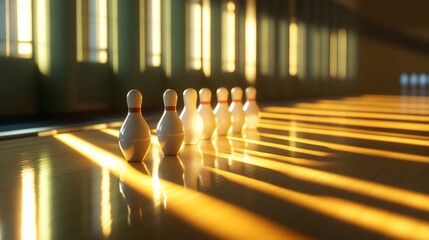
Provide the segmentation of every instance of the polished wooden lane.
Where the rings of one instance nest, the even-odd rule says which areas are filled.
[[[272,105],[264,107],[258,131],[246,131],[242,134],[216,138],[212,141],[201,141],[197,146],[185,146],[179,157],[164,157],[154,136],[146,161],[138,163],[125,163],[118,148],[118,128],[78,131],[42,137],[31,137],[0,141],[0,239],[36,238],[41,239],[96,239],[101,238],[124,239],[212,239],[297,239],[301,238],[344,239],[383,238],[426,239],[429,235],[429,129],[429,97],[366,95],[358,97]],[[152,129],[157,122],[150,122]]]

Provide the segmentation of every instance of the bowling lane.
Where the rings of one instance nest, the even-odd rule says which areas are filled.
[[[381,238],[424,239],[429,233],[429,189],[427,185],[429,178],[429,143],[427,113],[412,111],[410,102],[417,101],[422,106],[429,101],[427,97],[367,95],[358,97],[272,105],[260,107],[263,112],[258,131],[249,131],[185,146],[178,157],[164,157],[153,134],[151,150],[144,162],[125,163],[118,146],[118,129],[85,130],[42,137],[31,137],[0,141],[0,239],[12,239],[36,236],[41,239],[57,238],[110,238],[114,239],[135,238],[187,239],[216,238],[262,239],[337,238]],[[374,108],[392,109],[384,115],[373,115]],[[362,101],[360,107],[347,107]],[[157,121],[150,121],[149,125],[153,129]],[[367,112],[364,107],[371,104]]]

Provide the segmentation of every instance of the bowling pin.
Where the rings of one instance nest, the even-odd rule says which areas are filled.
[[[180,119],[181,119],[184,127],[185,133],[185,141],[184,139],[185,144],[197,144],[203,132],[203,121],[200,115],[197,111],[196,107],[197,99],[197,94],[196,90],[192,88],[187,88],[183,93],[184,104],[184,108],[180,115]]]
[[[243,109],[242,98],[243,92],[241,88],[239,87],[235,87],[231,89],[231,95],[232,101],[229,110],[231,112],[232,118],[232,132],[235,133],[241,133],[244,124],[246,120],[246,114]]]
[[[218,125],[218,127],[217,132],[218,136],[226,136],[229,131],[231,127],[231,114],[229,110],[228,109],[228,91],[226,88],[222,87],[216,90],[218,103],[215,108],[214,111]]]
[[[260,117],[260,111],[258,106],[256,102],[256,89],[253,87],[247,87],[245,91],[246,97],[246,102],[243,108],[243,109],[246,113],[247,119],[245,126],[246,129],[257,129],[257,127]]]
[[[133,89],[128,92],[127,97],[128,112],[127,116],[120,129],[119,136],[119,145],[122,152],[124,156],[127,161],[143,161],[148,151],[151,144],[151,139],[150,130],[148,125],[143,117],[141,113],[142,95],[137,89]]]
[[[211,106],[211,94],[212,96],[210,89],[206,88],[202,88],[199,92],[199,94],[200,104],[198,108],[198,112],[200,115],[203,121],[203,132],[200,138],[204,140],[212,138],[213,134],[217,127],[217,122]]]
[[[176,92],[172,89],[168,89],[163,93],[163,98],[165,109],[163,114],[160,120],[157,125],[157,135],[159,143],[164,154],[168,156],[173,156],[178,155],[181,149],[184,139],[185,134],[183,124],[178,115],[176,111],[177,99],[178,97]]]

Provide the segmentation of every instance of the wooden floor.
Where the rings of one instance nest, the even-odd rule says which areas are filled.
[[[219,239],[293,239],[306,238],[329,239],[381,239],[386,238],[429,239],[429,97],[414,96],[364,95],[359,97],[291,103],[263,107],[262,119],[258,130],[202,142],[195,146],[185,146],[179,157],[163,157],[155,137],[146,161],[139,163],[125,163],[118,146],[118,128],[113,127],[99,130],[85,130],[42,137],[31,137],[0,141],[0,239],[36,238],[43,239]],[[149,124],[155,128],[156,121]]]

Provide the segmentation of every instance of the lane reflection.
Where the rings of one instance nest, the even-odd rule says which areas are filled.
[[[228,203],[222,201],[190,189],[185,189],[182,187],[167,181],[160,180],[161,189],[166,192],[168,197],[167,201],[168,209],[180,218],[197,228],[216,238],[229,239],[264,239],[268,237],[272,239],[283,239],[288,238],[301,239],[305,237],[277,224],[269,221],[255,214]],[[108,168],[111,173],[119,177],[121,172],[125,171],[128,173],[121,176],[129,186],[148,198],[153,198],[154,187],[152,178],[140,172],[129,165],[121,158],[71,134],[61,134],[53,136],[58,140],[100,166]]]
[[[306,138],[295,138],[295,140],[302,143],[314,145],[321,146],[338,151],[353,153],[362,155],[366,155],[380,157],[404,161],[424,163],[429,163],[429,158],[428,156],[412,154],[393,151],[389,151],[369,148],[360,147],[342,144],[326,142],[325,141],[313,140]],[[261,136],[287,141],[291,138],[286,136],[277,134],[261,133]]]
[[[392,129],[405,130],[416,131],[429,132],[429,128],[427,128],[427,124],[414,123],[393,121],[373,120],[359,119],[336,117],[330,117],[308,116],[288,114],[271,113],[267,112],[261,112],[261,117],[270,119],[293,120],[312,122],[320,122],[338,125],[346,125],[366,127],[371,127],[387,129]]]
[[[312,155],[321,157],[325,157],[330,155],[330,153],[323,152],[319,151],[301,148],[296,147],[292,146],[264,141],[249,139],[242,138],[240,137],[231,136],[228,138],[234,141],[238,141],[248,143],[257,144],[261,146],[263,146],[285,150],[292,152],[297,152]]]
[[[51,239],[51,221],[52,213],[51,209],[52,205],[52,175],[51,160],[48,154],[42,153],[39,157],[40,167],[39,165],[38,180],[38,218],[39,234],[39,238],[48,240]]]
[[[223,176],[229,180],[245,186],[267,194],[326,215],[333,218],[382,234],[386,236],[401,239],[425,239],[429,234],[429,223],[398,214],[393,213],[360,204],[342,199],[326,196],[317,196],[298,192],[276,186],[262,181],[232,173],[215,168],[205,167],[205,169],[219,175]]]
[[[111,197],[110,184],[110,174],[108,169],[106,168],[102,168],[101,187],[100,191],[101,191],[100,213],[100,224],[102,232],[104,238],[108,238],[110,236],[112,229],[112,211],[111,202],[110,195]]]
[[[21,172],[22,182],[21,212],[21,239],[37,239],[38,234],[37,232],[36,209],[36,204],[35,181],[35,173],[33,167],[24,165]]]
[[[306,110],[314,109],[318,109],[336,111],[338,110],[348,112],[365,112],[386,113],[409,114],[425,115],[429,115],[429,111],[421,109],[417,110],[404,108],[394,108],[378,107],[370,106],[350,105],[342,104],[341,102],[331,101],[333,102],[317,103],[297,103],[292,106],[302,109],[308,109]]]
[[[422,146],[429,146],[429,141],[427,140],[414,139],[399,137],[389,136],[375,135],[363,133],[359,133],[365,131],[355,132],[349,131],[345,131],[340,128],[335,129],[335,127],[325,127],[331,130],[320,129],[311,127],[309,128],[303,126],[307,124],[301,124],[297,131],[299,132],[306,133],[340,137],[351,138],[366,140],[370,140],[384,142],[390,142],[400,144],[404,144]],[[259,127],[262,128],[273,130],[289,131],[291,136],[293,136],[293,132],[291,131],[290,124],[286,122],[278,121],[263,120],[259,123]],[[296,137],[296,130],[295,135]]]
[[[341,175],[320,170],[275,161],[268,158],[263,158],[251,156],[247,158],[242,155],[231,156],[230,154],[211,152],[211,154],[216,155],[220,158],[232,158],[232,160],[250,164],[267,169],[282,173],[299,180],[332,187],[343,190],[360,194],[366,196],[371,197],[424,211],[429,212],[429,205],[425,204],[429,201],[429,196],[400,188],[394,187]],[[207,154],[210,154],[209,150],[205,150]]]
[[[279,113],[296,114],[310,115],[327,116],[331,117],[333,116],[337,117],[358,118],[383,119],[388,120],[412,121],[421,122],[429,122],[428,116],[408,115],[394,114],[378,113],[358,112],[360,113],[355,112],[341,111],[337,109],[333,111],[324,110],[308,109],[302,109],[294,107],[266,107],[262,109],[267,112]]]

